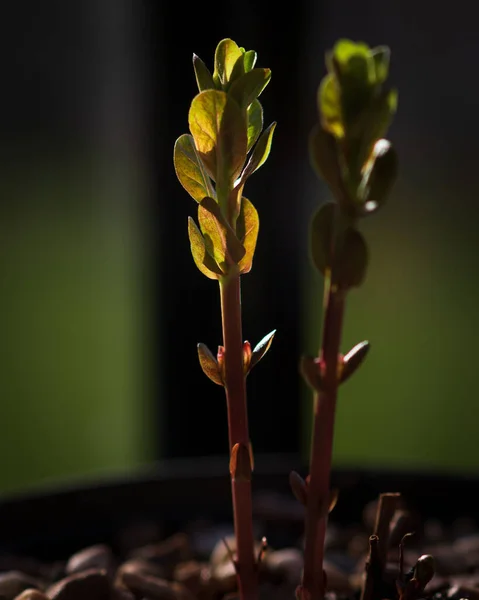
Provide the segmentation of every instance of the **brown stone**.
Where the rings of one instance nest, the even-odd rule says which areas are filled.
[[[87,600],[109,600],[111,588],[107,574],[105,570],[93,569],[73,574],[53,584],[47,591],[48,597],[52,600]]]
[[[26,589],[38,589],[42,587],[42,585],[40,581],[20,571],[8,571],[8,572],[0,574],[0,596],[3,596],[7,600],[12,600]]]
[[[20,595],[16,596],[15,600],[49,600],[49,599],[45,594],[38,590],[34,589],[28,589],[23,591]]]
[[[107,545],[99,544],[82,549],[71,556],[66,565],[65,570],[66,574],[69,575],[92,569],[103,569],[109,574],[113,573],[115,566],[115,561],[111,550]]]

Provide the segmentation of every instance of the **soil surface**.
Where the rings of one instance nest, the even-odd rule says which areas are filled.
[[[219,600],[236,597],[236,577],[232,556],[235,550],[231,523],[218,524],[205,520],[188,523],[180,532],[165,538],[160,533],[161,527],[146,527],[137,523],[120,531],[114,544],[99,543],[48,563],[29,556],[0,555],[0,600]],[[479,529],[476,522],[469,518],[459,518],[446,526],[437,520],[421,520],[414,511],[400,500],[388,524],[388,537],[385,560],[365,600],[418,600],[425,598],[432,600],[479,600]],[[261,600],[292,600],[301,578],[302,566],[302,540],[303,507],[287,498],[266,496],[257,498],[255,511],[258,516],[255,525],[258,540],[267,535],[268,543],[260,564]],[[372,501],[364,507],[361,521],[345,525],[335,522],[332,513],[327,532],[325,569],[329,600],[360,600],[365,579],[366,566],[375,561],[370,556],[370,537],[377,527],[378,501]],[[400,547],[402,543],[403,568],[400,574]],[[258,557],[261,553],[261,542],[258,541]],[[428,554],[434,559],[423,559]]]

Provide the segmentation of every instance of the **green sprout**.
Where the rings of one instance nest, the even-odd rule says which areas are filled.
[[[335,201],[321,205],[311,220],[310,247],[312,262],[324,278],[324,293],[322,337],[318,357],[302,357],[301,368],[303,376],[314,392],[313,421],[309,476],[303,484],[303,496],[306,507],[304,569],[302,582],[297,591],[299,600],[323,600],[325,592],[325,580],[323,572],[324,543],[331,493],[329,489],[336,403],[339,385],[352,375],[363,361],[369,349],[369,342],[361,342],[344,356],[339,352],[347,293],[364,282],[368,267],[369,253],[366,241],[358,228],[359,220],[374,213],[384,205],[396,176],[397,156],[389,141],[384,139],[397,107],[397,92],[387,86],[390,52],[387,47],[370,48],[365,44],[342,39],[326,56],[327,74],[319,85],[318,96],[319,121],[312,130],[309,143],[311,162],[318,175],[327,183]],[[292,478],[299,489],[296,473]]]
[[[270,81],[270,69],[255,67],[257,56],[254,51],[241,48],[231,39],[223,39],[216,48],[213,74],[199,57],[193,55],[193,64],[199,92],[192,100],[188,118],[190,133],[179,137],[174,146],[174,165],[179,182],[198,204],[198,225],[189,217],[188,231],[192,255],[197,268],[208,278],[219,280],[223,341],[215,357],[205,344],[198,344],[199,361],[204,373],[215,383],[225,388],[227,402],[233,511],[236,543],[235,563],[240,597],[244,600],[255,600],[258,596],[258,563],[255,553],[252,519],[251,476],[253,468],[253,457],[248,425],[246,390],[246,376],[268,350],[272,342],[274,331],[269,334],[252,350],[249,342],[242,339],[242,323],[240,277],[251,270],[259,228],[259,219],[256,207],[242,194],[246,181],[266,160],[269,154],[276,122],[263,131],[263,110],[258,98]]]

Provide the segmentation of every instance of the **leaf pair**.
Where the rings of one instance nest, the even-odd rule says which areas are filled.
[[[223,354],[224,348],[220,346],[217,359],[215,358],[207,346],[200,342],[197,347],[199,360],[201,368],[210,380],[219,385],[224,385],[224,375],[222,371],[223,367]],[[244,376],[246,376],[249,372],[265,355],[271,346],[276,330],[274,330],[268,334],[255,346],[254,350],[251,350],[251,344],[246,340],[243,345]]]
[[[259,228],[259,219],[257,211],[249,200],[244,197],[242,199],[240,214],[236,225],[237,233],[235,233],[224,217],[219,206],[213,198],[207,196],[199,203],[198,212],[199,229],[190,216],[188,223],[188,230],[192,254],[196,265],[200,271],[210,279],[217,279],[228,274],[231,265],[237,264],[240,273],[246,273],[251,269]]]
[[[335,230],[337,205],[333,203],[326,203],[318,209],[311,222],[311,257],[316,268],[325,276],[331,276],[333,284],[344,290],[360,286],[365,279],[368,263],[368,250],[365,239],[359,231],[351,226],[347,226],[338,236]]]
[[[189,122],[192,135],[184,134],[175,142],[174,155],[175,171],[180,182],[189,194],[199,203],[206,196],[217,197],[211,180],[216,181],[220,177],[223,181],[234,182],[240,177],[243,186],[247,178],[264,164],[271,150],[272,139],[276,123],[270,125],[261,136],[244,168],[247,152],[256,141],[262,128],[262,110],[259,104],[252,104],[250,114],[242,112],[235,101],[230,98],[223,92],[211,90],[200,93],[194,98],[189,113]],[[245,122],[251,116],[251,126]]]

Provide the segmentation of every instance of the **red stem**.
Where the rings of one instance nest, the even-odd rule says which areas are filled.
[[[240,274],[233,274],[226,278],[220,280],[220,286],[224,355],[224,376],[227,405],[230,452],[235,445],[239,444],[248,451],[248,463],[250,442],[249,436],[246,394],[246,383],[243,368],[243,351],[241,305]],[[234,524],[237,549],[237,567],[239,591],[241,600],[258,600],[258,584],[256,562],[254,551],[254,540],[252,518],[251,475],[251,464],[239,477],[231,476]]]
[[[345,293],[332,286],[329,277],[326,281],[325,298],[325,312],[322,344],[320,352],[320,362],[323,374],[323,390],[316,393],[314,399],[314,415],[310,462],[310,477],[308,489],[305,531],[304,567],[302,587],[305,593],[303,597],[312,600],[321,600],[325,595],[323,572],[324,542],[326,530],[329,493],[335,412],[338,384],[338,363],[342,326],[345,304]]]

